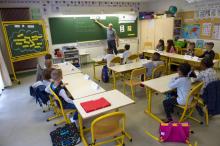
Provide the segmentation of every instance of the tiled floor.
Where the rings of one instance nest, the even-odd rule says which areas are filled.
[[[0,98],[0,146],[52,146],[49,133],[56,128],[52,125],[54,121],[46,122],[48,116],[52,115],[53,112],[43,113],[41,108],[36,103],[34,99],[29,96],[29,86],[33,83],[35,79],[35,75],[34,74],[30,75],[21,77],[21,85],[14,85],[13,87],[6,89],[3,93]],[[152,139],[146,135],[144,131],[147,130],[155,135],[158,135],[158,128],[159,124],[144,113],[145,108],[147,103],[146,98],[145,92],[142,88],[137,88],[137,95],[136,93],[137,100],[136,104],[131,105],[126,107],[120,110],[125,112],[127,116],[127,131],[132,135],[133,139],[132,143],[126,141],[126,146],[159,146],[163,145],[168,146],[180,146],[185,144],[168,143],[162,144],[157,142]],[[210,120],[210,124],[208,127],[204,125],[200,125],[191,121],[190,121],[192,129],[195,133],[191,137],[191,142],[198,141],[199,146],[220,146],[219,134],[220,135],[220,117],[216,117]],[[164,117],[164,113],[162,105],[163,96],[159,95],[155,95],[153,99],[153,112],[160,116],[162,118]],[[92,67],[89,65],[82,68],[83,72],[92,75]],[[106,84],[100,83],[102,87],[108,90],[112,90],[112,84]],[[122,86],[118,83],[118,89],[122,92]],[[130,94],[129,88],[127,93],[130,97]],[[115,144],[109,144],[110,146]]]

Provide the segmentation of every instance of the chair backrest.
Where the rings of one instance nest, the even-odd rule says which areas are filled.
[[[132,54],[126,59],[129,61],[135,61],[136,60],[137,61],[139,59],[139,55],[137,54]]]
[[[220,54],[216,53],[215,54],[214,60],[215,59],[220,59]]]
[[[143,49],[147,48],[148,49],[152,49],[153,45],[153,43],[151,42],[144,42],[144,48]]]
[[[92,121],[91,128],[92,143],[95,143],[96,140],[99,139],[111,137],[112,139],[112,137],[117,135],[124,131],[125,127],[125,113],[121,112],[114,112],[112,113],[106,114],[97,118],[96,119]]]
[[[200,48],[195,48],[194,51],[194,55],[198,57],[202,55],[204,51]]]
[[[50,86],[50,91],[57,102],[58,105],[56,106],[59,106],[60,109],[65,121],[67,121],[65,122],[69,124],[70,122],[70,121],[67,116],[64,112],[64,109],[61,101],[58,96],[51,88]]]
[[[159,77],[163,74],[165,74],[166,70],[166,69],[165,65],[161,64],[162,65],[159,65],[155,68],[153,69],[151,79],[154,79]]]
[[[118,49],[118,53],[124,53],[125,51],[125,49]]]
[[[187,96],[187,100],[185,106],[189,106],[189,102],[191,97],[195,98],[193,97],[198,96],[204,84],[205,83],[201,82],[199,83],[196,85],[194,85],[196,86],[192,88],[190,92],[189,92]]]
[[[181,54],[181,50],[182,48],[178,46],[175,46],[176,52],[177,54]]]
[[[110,62],[110,64],[121,64],[121,58],[117,56],[113,58]]]
[[[146,68],[142,67],[143,68],[134,69],[131,73],[131,81],[137,79],[137,78],[142,79],[140,78],[143,74],[144,78],[145,81],[146,77]]]

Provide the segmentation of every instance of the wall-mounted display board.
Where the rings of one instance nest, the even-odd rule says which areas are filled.
[[[216,24],[215,23],[213,27],[213,31],[212,38],[215,39],[220,40],[220,23]]]
[[[30,59],[32,58],[36,58],[45,54],[48,53],[48,45],[47,36],[45,31],[45,27],[43,21],[4,21],[2,23],[4,35],[11,63],[15,79],[16,79],[16,76],[14,72],[13,62]]]
[[[196,39],[200,37],[200,24],[184,24],[183,26],[182,33],[182,37],[186,39]]]
[[[95,23],[93,18],[89,17],[52,17],[54,18],[49,18],[49,22],[52,41],[52,44],[60,44],[76,42],[88,41],[97,40],[102,40],[106,39],[106,30],[101,27],[96,23]],[[107,16],[99,21],[102,23],[107,27],[109,23],[113,23],[113,27],[116,31],[119,37],[120,38],[124,38],[137,37],[137,19],[132,22],[133,21],[123,21],[119,22],[119,17],[115,16]]]

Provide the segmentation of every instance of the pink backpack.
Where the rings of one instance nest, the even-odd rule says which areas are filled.
[[[189,143],[190,127],[189,123],[187,122],[183,123],[162,123],[161,122],[159,131],[160,133],[160,141],[163,142],[174,142]]]
[[[193,146],[192,145],[189,140],[190,132],[190,126],[188,122],[181,123],[177,122],[173,122],[169,123],[160,123],[159,132],[160,136],[159,138],[146,131],[144,132],[148,135],[154,139],[160,142],[176,142],[185,143],[189,145],[189,146]],[[194,146],[197,146],[197,142],[195,142]]]

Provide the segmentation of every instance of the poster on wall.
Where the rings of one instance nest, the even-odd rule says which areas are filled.
[[[200,24],[185,24],[182,31],[183,31],[182,34],[183,36],[182,37],[186,39],[196,39],[200,37]]]
[[[220,40],[220,24],[216,24],[215,23],[213,32],[212,37],[213,39],[217,39]]]
[[[211,36],[212,24],[213,23],[203,23],[202,26],[202,31],[201,35],[204,36]]]

